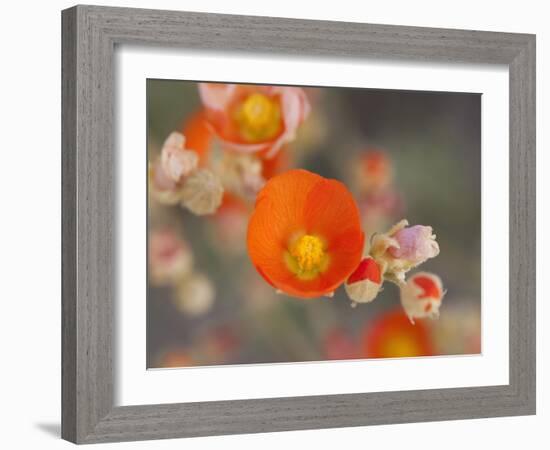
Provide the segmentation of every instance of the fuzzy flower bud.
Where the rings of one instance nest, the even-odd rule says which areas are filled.
[[[179,185],[173,182],[171,178],[163,170],[159,161],[149,164],[148,171],[148,175],[149,191],[152,197],[161,204],[166,205],[174,205],[178,203],[180,199]]]
[[[367,303],[373,301],[378,294],[382,285],[382,273],[380,267],[374,259],[370,257],[363,258],[355,271],[349,277],[345,284],[345,290],[351,300],[357,303]]]
[[[185,137],[180,133],[176,132],[172,132],[165,141],[161,153],[161,166],[164,172],[173,182],[177,183],[183,178],[189,175],[198,166],[198,155],[193,151],[185,149]]]
[[[394,258],[404,259],[415,265],[421,264],[428,259],[439,255],[439,246],[435,239],[437,238],[433,233],[432,227],[428,226],[417,225],[408,228],[404,228],[395,233],[394,237],[399,246],[391,246],[387,249]]]
[[[386,272],[400,282],[404,282],[406,272],[429,259],[439,255],[439,246],[433,233],[432,227],[419,225],[408,228],[408,220],[402,220],[391,228],[387,233],[378,234],[373,237],[370,253],[376,259],[383,264],[385,273]]]
[[[176,306],[181,312],[187,315],[196,317],[207,313],[211,308],[214,302],[215,294],[215,290],[210,280],[203,274],[194,273],[191,275],[181,280],[177,287],[176,296]]]
[[[186,178],[181,193],[181,199],[182,205],[188,209],[193,213],[197,215],[202,215],[213,214],[221,204],[224,190],[219,178],[207,169],[198,169]]]
[[[439,310],[443,296],[445,294],[441,280],[437,275],[425,272],[419,272],[410,277],[401,287],[401,302],[406,314],[413,323],[415,318],[425,318],[423,317],[436,318],[439,316]]]

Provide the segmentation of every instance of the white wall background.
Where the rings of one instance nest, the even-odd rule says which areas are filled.
[[[0,242],[0,346],[0,416],[3,425],[0,440],[3,449],[38,448],[42,450],[67,448],[71,445],[59,439],[60,393],[60,27],[60,10],[74,3],[62,0],[12,2],[4,2],[0,19],[1,46],[0,91],[0,193],[1,197]],[[519,2],[464,0],[457,2],[423,1],[362,2],[355,0],[339,0],[335,2],[316,2],[240,0],[128,1],[97,1],[105,5],[155,8],[394,24],[537,33],[538,243],[538,408],[538,416],[309,431],[120,444],[116,448],[180,448],[185,445],[187,449],[237,448],[241,449],[310,447],[331,449],[346,446],[354,448],[385,448],[462,449],[466,447],[510,449],[525,447],[532,449],[547,448],[550,440],[544,425],[550,423],[550,392],[547,385],[549,354],[546,342],[550,333],[543,327],[550,319],[549,308],[542,303],[550,290],[540,281],[550,269],[550,264],[543,259],[550,242],[542,230],[550,228],[550,213],[545,195],[550,189],[549,176],[544,179],[549,157],[542,152],[548,145],[548,130],[543,128],[550,120],[549,69],[548,64],[550,35],[545,2],[526,0]],[[96,448],[115,448],[103,445]]]

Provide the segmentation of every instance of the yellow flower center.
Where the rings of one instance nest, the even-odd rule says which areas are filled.
[[[419,356],[421,353],[421,349],[414,338],[405,333],[399,333],[388,337],[383,344],[382,349],[382,353],[384,357],[391,357],[395,358],[400,357],[408,357]]]
[[[239,105],[234,114],[234,118],[238,126],[240,134],[246,141],[253,142],[257,142],[272,139],[280,132],[281,125],[281,112],[279,102],[263,94],[255,93],[249,96]]]
[[[321,272],[325,271],[328,266],[329,256],[325,249],[325,244],[321,238],[313,235],[304,234],[292,242],[289,247],[289,251],[285,255],[285,260],[290,270],[300,278],[307,280],[315,278]]]

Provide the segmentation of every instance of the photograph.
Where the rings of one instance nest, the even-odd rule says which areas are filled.
[[[480,93],[440,92],[202,82],[181,80],[147,79],[147,349],[147,369],[224,365],[469,355],[481,353],[481,99]]]
[[[275,2],[204,0],[198,2],[105,0],[97,4],[34,1],[5,3],[2,28],[3,185],[2,255],[3,259],[2,384],[3,424],[1,449],[66,450],[72,445],[92,445],[93,450],[226,450],[337,449],[344,445],[403,450],[463,450],[472,446],[502,450],[537,450],[549,441],[550,406],[548,337],[545,274],[550,272],[549,208],[550,178],[546,176],[550,95],[550,29],[543,1],[508,5],[496,1],[446,4],[432,0],[384,2]]]

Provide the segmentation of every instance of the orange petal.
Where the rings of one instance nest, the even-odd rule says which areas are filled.
[[[258,203],[249,221],[247,233],[247,244],[249,256],[260,274],[273,285],[280,289],[279,283],[292,275],[285,264],[283,256],[286,249],[289,238],[294,229],[292,221],[281,209],[273,208],[273,201],[269,198],[265,198]]]
[[[290,166],[290,155],[288,151],[287,147],[284,147],[271,158],[265,158],[265,151],[258,155],[262,157],[262,175],[266,181],[273,177],[281,173]]]
[[[311,172],[301,169],[292,169],[269,180],[257,196],[256,206],[265,199],[269,199],[273,203],[273,207],[280,209],[282,213],[289,217],[293,222],[303,226],[303,213],[306,200],[309,193],[317,183],[324,180],[324,178]]]
[[[355,270],[350,276],[347,281],[348,284],[351,284],[362,281],[367,280],[371,281],[376,284],[381,284],[382,279],[382,275],[378,264],[372,257],[368,257],[363,259]]]
[[[360,218],[359,211],[351,194],[342,182],[324,179],[309,192],[304,213],[305,228],[308,233],[322,236],[327,242],[327,252],[332,256],[329,271],[335,271],[334,276],[338,277],[343,276],[348,277],[357,267],[361,258],[364,241],[364,236],[360,226]]]
[[[184,124],[182,132],[185,137],[186,141],[185,145],[187,149],[195,151],[199,156],[199,163],[204,164],[207,158],[209,149],[213,136],[206,119],[206,114],[204,110],[200,110],[192,115]]]
[[[359,211],[351,194],[344,184],[335,180],[324,179],[318,183],[314,187],[308,194],[306,201],[304,213],[304,219],[308,232],[319,234],[329,238],[335,238],[340,232],[345,233],[352,230],[359,234],[360,229],[359,225],[360,221]]]
[[[421,275],[415,276],[413,281],[417,285],[423,290],[422,294],[418,296],[419,299],[430,298],[439,300],[442,296],[440,289],[436,282],[430,277]]]

